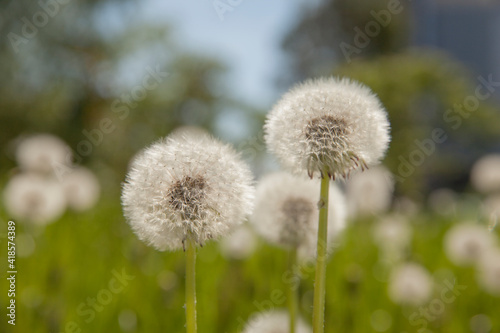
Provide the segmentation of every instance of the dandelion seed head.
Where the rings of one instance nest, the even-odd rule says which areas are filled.
[[[471,171],[471,182],[474,188],[478,191],[482,193],[488,193],[495,192],[500,190],[500,154],[491,154],[483,157],[476,162],[473,167]]]
[[[389,287],[388,291],[390,299],[394,302],[400,304],[404,304],[417,306],[423,304],[429,300],[433,291],[433,282],[431,276],[425,268],[415,263],[405,263],[395,268],[392,272],[389,281]]]
[[[26,138],[21,141],[17,147],[16,152],[16,159],[20,167],[23,171],[47,173],[51,173],[54,169],[55,165],[59,164],[64,165],[69,165],[71,162],[72,153],[70,148],[59,138],[49,134],[38,134]]]
[[[369,165],[377,164],[385,153],[390,139],[387,115],[379,100],[368,87],[347,79],[321,78],[307,81],[291,89],[274,107],[268,116],[265,126],[265,139],[271,152],[277,156],[284,167],[296,173],[307,172],[311,178],[315,172],[325,172],[334,177],[347,177],[351,171],[359,168],[364,169]]]
[[[225,257],[231,259],[235,259],[239,260],[247,258],[253,254],[257,246],[257,241],[256,236],[252,230],[250,229],[248,225],[244,224],[236,228],[236,230],[232,234],[222,240],[220,246],[221,250],[221,254]]]
[[[242,332],[245,333],[288,333],[290,329],[289,315],[286,311],[280,310],[273,310],[275,311],[263,312],[251,316]],[[312,331],[310,327],[299,317],[296,322],[296,333],[311,333]]]
[[[33,224],[45,225],[55,221],[64,213],[67,204],[62,186],[55,179],[48,179],[32,173],[27,173],[23,174],[19,174],[10,179],[5,188],[3,193],[5,206],[9,214],[15,219],[35,223]]]
[[[194,238],[198,244],[202,244],[211,238],[218,238],[226,234],[237,225],[251,212],[253,199],[252,177],[249,169],[241,160],[239,156],[229,145],[223,144],[208,135],[196,135],[189,132],[177,135],[170,136],[154,144],[137,155],[131,165],[122,193],[122,202],[125,215],[132,228],[140,239],[160,250],[173,250],[182,248],[183,242],[188,236]]]
[[[410,244],[412,237],[413,230],[408,220],[404,216],[396,215],[390,215],[384,217],[374,225],[373,232],[373,237],[374,241],[378,247],[393,250],[401,250]]]
[[[462,223],[451,228],[445,235],[444,244],[445,252],[448,258],[456,265],[463,266],[477,264],[485,253],[495,246],[495,237],[490,233],[486,227],[469,223]]]
[[[377,166],[361,173],[357,172],[352,177],[346,181],[346,194],[348,206],[348,211],[350,216],[360,216],[374,214],[378,214],[388,211],[392,203],[394,188],[394,179],[392,173],[386,168],[382,166]]]
[[[320,185],[319,181],[295,176],[285,172],[277,172],[266,176],[261,179],[257,187],[256,200],[256,206],[250,220],[256,231],[268,241],[273,244],[287,248],[297,248],[302,259],[314,258],[316,251],[316,239],[317,235],[319,190]],[[345,225],[345,204],[343,195],[335,185],[331,184],[329,198],[328,237],[330,247]]]
[[[79,167],[70,170],[69,172],[62,177],[62,183],[69,207],[79,212],[87,210],[93,207],[98,202],[100,191],[100,186],[97,177],[89,170],[83,167]]]

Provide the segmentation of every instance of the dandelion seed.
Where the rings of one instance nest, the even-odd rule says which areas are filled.
[[[61,139],[49,134],[38,134],[27,138],[21,141],[18,146],[16,152],[16,159],[20,167],[24,171],[46,173],[52,173],[57,165],[68,166],[71,162],[72,155],[71,150]]]
[[[133,230],[140,239],[160,250],[173,250],[183,248],[183,243],[189,235],[200,245],[211,239],[225,235],[251,212],[253,196],[252,177],[248,168],[230,146],[223,144],[209,136],[185,135],[175,135],[155,143],[136,157],[127,176],[127,180],[123,187],[122,200],[125,215]]]
[[[64,213],[67,204],[63,189],[57,180],[47,179],[35,174],[28,173],[17,175],[10,179],[5,188],[3,193],[5,206],[8,212],[14,219],[23,220],[41,225],[45,225],[55,221]]]
[[[388,122],[386,112],[377,97],[365,85],[346,79],[323,78],[309,81],[290,89],[274,107],[267,119],[265,126],[266,133],[265,138],[269,148],[279,159],[283,166],[296,173],[306,172],[311,177],[317,172],[336,178],[349,176],[350,172],[356,169],[366,169],[370,165],[377,164],[385,153],[390,139]]]
[[[396,303],[418,306],[423,304],[429,300],[433,291],[433,282],[431,276],[425,268],[415,263],[406,263],[399,266],[394,269],[390,276],[388,293],[391,300]]]
[[[96,176],[89,170],[83,167],[79,167],[74,169],[73,169],[62,178],[62,183],[69,206],[76,211],[84,211],[93,207],[99,198],[100,186]]]
[[[243,333],[290,333],[289,326],[289,316],[287,312],[279,310],[274,311],[266,312],[259,313],[251,317],[243,330]],[[312,332],[311,328],[302,320],[300,318],[297,322],[296,331],[298,333],[310,333]]]
[[[483,157],[475,163],[471,171],[471,182],[474,188],[478,191],[482,193],[488,193],[495,192],[500,190],[500,154],[491,154]]]
[[[264,176],[257,186],[255,209],[250,221],[258,233],[271,243],[287,248],[297,248],[302,259],[310,259],[316,256],[316,240],[318,229],[318,217],[319,211],[317,205],[319,198],[318,188],[320,181],[300,178],[284,172],[280,172]],[[329,212],[329,233],[328,237],[330,248],[333,242],[345,225],[345,204],[343,195],[333,183],[331,187],[329,204],[331,208]]]
[[[486,227],[469,223],[462,223],[450,229],[445,236],[444,242],[445,252],[449,259],[456,265],[463,266],[477,264],[485,253],[495,246],[495,239],[493,235],[489,233]]]

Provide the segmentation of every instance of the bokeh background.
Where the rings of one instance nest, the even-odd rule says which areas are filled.
[[[386,211],[351,217],[343,239],[330,263],[327,308],[327,332],[417,332],[421,325],[408,319],[417,308],[397,305],[387,297],[389,267],[381,262],[381,252],[371,234],[374,225],[388,214],[404,215],[414,233],[402,257],[425,266],[439,286],[452,277],[467,289],[427,324],[431,332],[500,332],[500,298],[480,288],[474,267],[458,268],[443,254],[443,236],[452,225],[466,220],[486,225],[497,236],[496,215],[484,212],[484,195],[470,184],[471,166],[484,155],[500,152],[500,4],[496,1],[395,0],[261,1],[188,1],[40,0],[0,1],[0,188],[21,171],[16,160],[16,149],[25,137],[46,132],[63,139],[73,151],[74,162],[91,170],[99,180],[101,190],[97,205],[84,212],[69,211],[44,228],[16,219],[17,231],[23,241],[18,244],[17,325],[8,325],[4,315],[0,323],[1,332],[183,332],[183,253],[159,253],[139,242],[125,222],[120,207],[120,190],[130,159],[142,148],[182,126],[199,126],[237,147],[257,178],[279,166],[266,152],[261,129],[267,112],[282,93],[299,81],[315,76],[338,75],[350,77],[370,85],[388,110],[393,139],[384,164],[393,175],[395,188]],[[286,253],[258,239],[256,252],[244,259],[226,259],[215,242],[199,251],[198,280],[199,332],[238,332],[252,313],[258,312],[273,290],[284,289],[281,274],[285,269]],[[94,299],[118,272],[135,277],[106,304],[83,315],[89,297]],[[3,204],[0,209],[1,263],[1,307],[4,314],[7,301],[7,221],[13,218]],[[310,320],[313,276],[306,276],[300,287],[302,316]],[[446,140],[429,144],[436,129],[443,131]],[[144,79],[150,75],[157,80],[153,88],[145,88]],[[102,131],[103,118],[113,130]],[[477,89],[489,96],[477,99]]]

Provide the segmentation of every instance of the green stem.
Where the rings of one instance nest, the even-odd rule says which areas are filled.
[[[325,291],[326,293],[326,274],[327,252],[327,231],[328,213],[329,191],[329,177],[325,174],[321,181],[321,187],[319,207],[320,207],[317,246],[316,271],[314,289],[313,318],[313,333],[324,333]]]
[[[288,259],[288,269],[294,278],[288,285],[288,295],[289,317],[290,321],[289,324],[290,328],[289,333],[296,333],[296,320],[298,309],[298,284],[295,280],[295,268],[297,260],[297,248],[295,247],[290,249]]]
[[[196,286],[195,273],[196,251],[196,242],[192,239],[189,236],[185,243],[186,245],[186,287],[185,291],[186,295],[186,329],[187,333],[197,333],[196,314]]]

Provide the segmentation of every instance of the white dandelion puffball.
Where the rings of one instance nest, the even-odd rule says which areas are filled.
[[[320,185],[317,179],[312,180],[295,176],[285,172],[278,172],[264,176],[260,181],[257,187],[255,209],[250,221],[258,233],[271,243],[287,248],[297,247],[300,256],[304,259],[314,258],[316,254],[316,244],[319,214],[318,203],[320,196],[318,189]],[[328,242],[331,247],[335,238],[345,226],[345,204],[343,195],[333,182],[330,186],[328,217]]]
[[[288,333],[290,330],[289,316],[288,312],[281,310],[273,310],[275,311],[263,312],[251,316],[244,329],[242,332],[245,333]],[[296,322],[296,333],[311,333],[312,331],[310,327],[299,317]]]
[[[65,192],[69,207],[77,211],[84,211],[93,207],[99,199],[100,187],[97,177],[89,170],[83,167],[77,167],[79,168],[72,169],[62,177],[62,184]]]
[[[140,239],[162,251],[182,248],[185,238],[190,237],[200,244],[210,239],[226,235],[234,226],[239,224],[251,212],[253,201],[252,175],[247,165],[242,162],[238,154],[228,145],[224,144],[209,136],[180,136],[168,137],[152,145],[136,157],[127,176],[122,193],[122,203],[125,216],[134,231]]]
[[[478,264],[484,254],[495,246],[496,241],[495,238],[488,230],[485,226],[476,225],[471,223],[461,223],[451,228],[446,234],[444,240],[444,246],[447,257],[455,264],[461,266],[476,264]]]
[[[57,165],[62,165],[66,166],[71,163],[72,153],[70,148],[59,138],[49,134],[37,134],[22,140],[17,147],[16,152],[16,159],[21,169],[25,171],[36,172],[49,173],[53,172]]]
[[[329,177],[348,176],[350,171],[359,168],[364,169],[369,165],[376,165],[385,154],[390,140],[389,125],[386,111],[374,93],[367,87],[357,82],[344,78],[321,78],[310,80],[296,86],[284,95],[268,115],[265,126],[265,139],[270,151],[276,155],[284,167],[296,173],[307,172],[311,178],[315,172],[326,172]]]
[[[394,179],[391,172],[386,168],[382,166],[378,166],[361,173],[357,173],[350,179],[346,181],[346,198],[349,215],[352,216],[384,213],[389,209],[392,202],[394,189]]]
[[[500,154],[491,154],[483,157],[476,162],[473,167],[471,171],[471,182],[474,188],[478,191],[482,193],[489,193],[497,191],[500,191]]]
[[[389,286],[388,293],[390,298],[394,303],[418,306],[427,302],[431,296],[434,288],[432,279],[428,271],[420,265],[415,263],[405,263],[395,268],[392,272],[389,281]]]
[[[247,258],[253,254],[257,246],[257,241],[256,236],[252,230],[245,223],[244,225],[238,226],[234,232],[230,235],[222,240],[220,244],[221,253],[225,258],[234,259],[243,259]]]
[[[66,201],[63,189],[60,183],[52,179],[47,179],[37,175],[28,173],[14,176],[7,184],[3,192],[5,206],[8,212],[14,219],[23,220],[37,224],[44,225],[55,221],[63,214],[66,208]]]
[[[480,262],[478,269],[478,281],[480,285],[484,290],[493,295],[500,296],[500,250],[497,248],[489,250],[483,257]]]
[[[381,248],[384,248],[400,250],[408,246],[412,239],[413,230],[408,220],[404,216],[396,215],[389,215],[376,222],[373,229],[373,238],[376,245]]]

